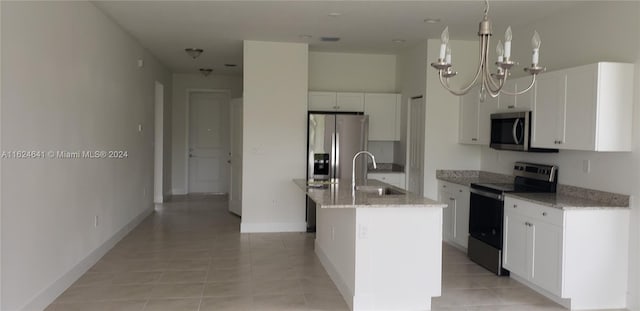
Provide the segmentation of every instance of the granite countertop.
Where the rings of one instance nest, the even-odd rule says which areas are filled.
[[[629,209],[630,205],[629,196],[627,195],[613,193],[564,185],[558,185],[557,193],[507,193],[506,196],[515,198],[550,207],[566,210],[610,209]]]
[[[537,204],[565,210],[588,209],[629,209],[630,196],[626,195],[566,185],[558,184],[556,193],[508,193],[504,195],[507,196],[531,202]],[[436,177],[439,180],[450,182],[466,186],[470,186],[471,183],[508,183],[513,182],[514,176],[507,175],[483,171],[471,170],[437,170]]]
[[[436,179],[444,181],[454,183],[469,187],[471,183],[512,183],[514,179],[514,176],[483,171],[471,170],[436,170]]]
[[[391,195],[379,196],[375,194],[358,191],[354,194],[351,190],[351,181],[347,179],[341,179],[334,183],[326,184],[326,188],[310,187],[305,179],[294,179],[294,183],[299,187],[321,208],[426,208],[443,208],[448,205],[426,198],[420,197],[388,184],[375,180],[368,180],[367,185],[387,187],[406,193],[399,195]]]

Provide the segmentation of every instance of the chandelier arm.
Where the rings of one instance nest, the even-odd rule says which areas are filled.
[[[455,90],[451,88],[448,82],[448,78],[444,78],[441,70],[439,73],[439,79],[442,86],[452,94],[457,96],[461,96],[466,94],[468,93],[468,89],[466,90]]]
[[[529,86],[525,89],[521,91],[512,92],[506,91],[503,89],[499,92],[512,96],[521,95],[527,92],[532,89],[536,81],[536,75],[532,75],[532,80]]]
[[[482,39],[480,43],[480,52],[479,50],[480,58],[479,56],[480,63],[478,67],[477,71],[472,81],[465,87],[461,89],[458,93],[462,93],[462,95],[467,94],[471,88],[475,85],[479,77],[481,76],[482,70],[485,65],[485,61],[483,56],[484,52],[482,52],[486,49],[487,43],[485,39],[485,36],[482,36]],[[451,93],[451,91],[453,90],[449,89]]]
[[[485,53],[483,53],[484,61],[485,66],[483,66],[484,71],[483,78],[483,83],[490,96],[493,98],[495,98],[499,95],[502,88],[507,75],[508,75],[508,71],[505,71],[505,79],[495,81],[491,75],[489,66],[490,62],[489,61],[489,57],[488,46],[490,46],[490,38],[488,35],[486,38],[486,46]]]

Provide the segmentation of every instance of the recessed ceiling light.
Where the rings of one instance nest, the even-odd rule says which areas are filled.
[[[237,67],[237,64],[232,64],[228,63],[223,65],[226,67]]]
[[[339,37],[320,37],[321,41],[326,42],[335,42],[340,41],[341,38]]]
[[[212,73],[213,69],[209,68],[200,68],[199,70],[201,74],[203,74],[205,77]]]
[[[311,35],[303,34],[299,36],[300,38],[305,39],[310,39],[314,36]]]
[[[331,17],[337,17],[342,15],[342,13],[336,12],[331,12],[333,13],[329,13],[328,16]]]
[[[194,59],[195,59],[201,55],[203,53],[203,49],[197,48],[186,48],[185,51],[188,55]]]
[[[441,19],[439,18],[428,18],[423,20],[425,21],[423,22],[430,24],[435,24],[441,22]]]
[[[392,42],[397,43],[403,43],[407,40],[401,39],[393,39]]]

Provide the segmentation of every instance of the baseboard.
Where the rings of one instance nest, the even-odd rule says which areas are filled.
[[[538,293],[555,302],[565,308],[571,311],[571,300],[559,297],[541,288],[534,284],[515,274],[511,273],[508,277],[528,287],[534,291]]]
[[[164,196],[154,196],[154,203],[159,204],[165,202]]]
[[[171,194],[174,195],[186,195],[187,193],[185,189],[178,188],[174,188],[171,190]]]
[[[240,231],[243,233],[256,233],[279,232],[306,232],[306,222],[294,223],[248,223],[242,222],[241,224]]]
[[[150,206],[146,209],[112,236],[83,259],[79,261],[76,265],[39,293],[28,303],[19,310],[43,310],[96,263],[101,258],[126,235],[149,215],[153,212],[154,206]]]
[[[343,298],[348,305],[350,310],[353,310],[354,298],[354,292],[350,290],[343,278],[340,275],[335,267],[331,262],[326,254],[316,241],[314,246],[315,252],[319,259],[321,263],[341,294]]]

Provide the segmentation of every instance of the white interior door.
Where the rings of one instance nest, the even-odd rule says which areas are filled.
[[[242,98],[231,100],[231,103],[231,153],[230,178],[229,201],[229,211],[237,215],[241,216],[242,212],[242,158],[243,142],[242,138],[243,132],[243,103]]]
[[[408,143],[408,157],[407,161],[408,165],[408,181],[407,190],[417,195],[423,196],[424,156],[425,118],[425,106],[424,99],[422,96],[417,98],[412,98],[409,104],[408,115],[409,124]]]
[[[229,188],[229,101],[227,93],[199,92],[190,93],[189,108],[189,193],[227,193]]]

